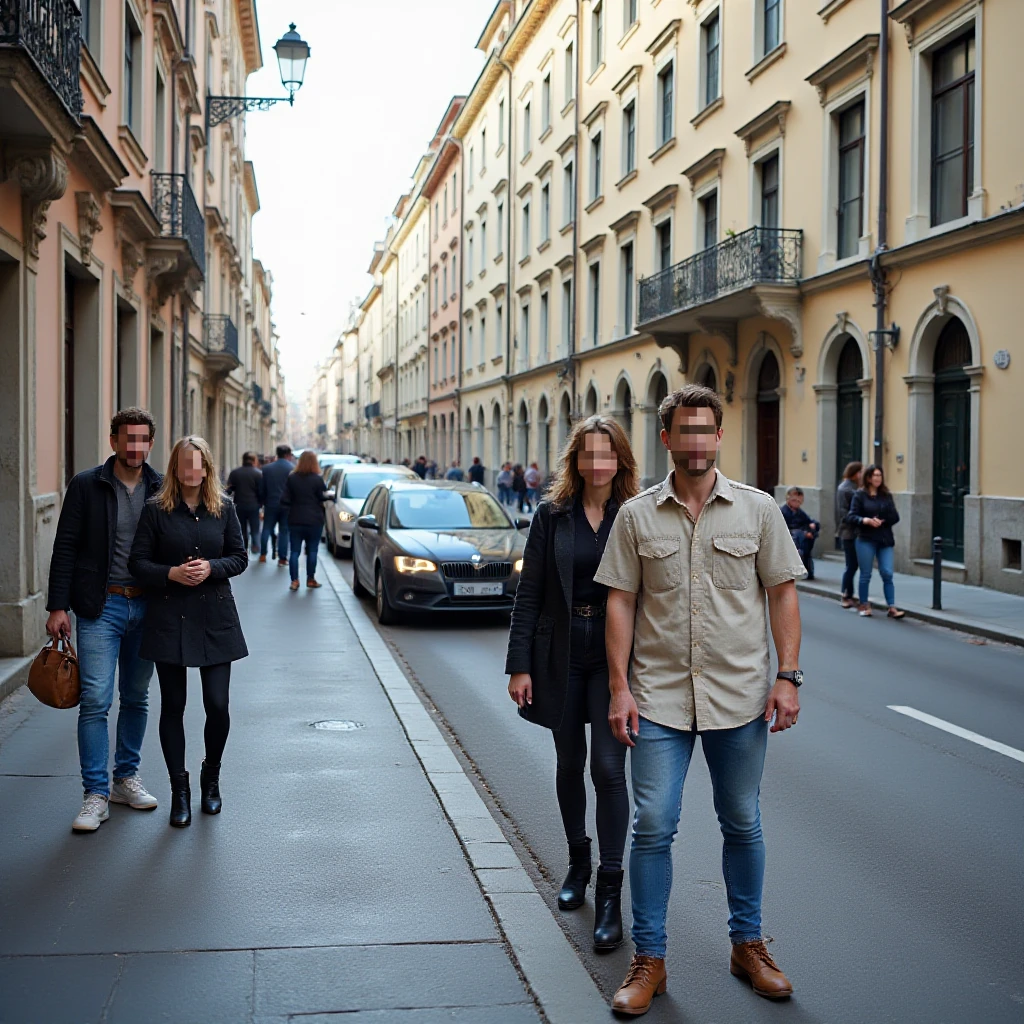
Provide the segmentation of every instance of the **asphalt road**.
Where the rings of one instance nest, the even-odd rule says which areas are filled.
[[[796,995],[789,1004],[769,1004],[728,974],[727,910],[721,872],[721,845],[704,758],[695,754],[684,795],[669,919],[668,990],[645,1019],[655,1022],[823,1022],[1019,1023],[1024,1017],[1024,859],[1024,762],[889,709],[889,705],[909,707],[1013,748],[1024,747],[1024,650],[976,640],[923,623],[860,619],[827,599],[804,596],[802,665],[807,675],[799,727],[771,738],[762,791],[762,811],[768,854],[763,924],[773,953],[794,984]],[[381,630],[449,726],[503,815],[506,833],[518,839],[552,907],[567,855],[554,795],[554,751],[549,733],[518,720],[503,673],[508,620],[477,615],[469,619],[431,618]],[[628,942],[614,954],[598,958],[591,950],[592,890],[586,908],[559,917],[603,991],[610,996],[623,976],[632,949]],[[348,579],[351,563],[338,563]]]

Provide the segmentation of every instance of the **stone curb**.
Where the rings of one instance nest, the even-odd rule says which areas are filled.
[[[502,831],[361,604],[330,560],[326,559],[326,573],[337,598],[394,709],[452,827],[462,845],[471,868],[528,985],[550,1024],[567,1024],[608,1019],[610,1009],[522,865],[514,848],[505,839]]]
[[[1024,633],[1011,631],[960,618],[939,610],[913,608],[901,605],[901,609],[906,613],[906,617],[916,619],[928,623],[997,641],[1024,647]],[[833,587],[822,583],[797,581],[798,590],[839,601],[840,596]],[[885,614],[888,608],[883,600],[872,598],[868,600],[874,610]]]

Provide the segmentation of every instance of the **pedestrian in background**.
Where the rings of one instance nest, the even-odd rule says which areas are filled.
[[[264,485],[262,472],[256,465],[256,454],[247,451],[243,456],[243,465],[232,470],[227,479],[227,491],[232,496],[241,526],[244,544],[256,555],[260,555],[260,510],[264,503]]]
[[[70,610],[75,611],[81,693],[77,733],[84,801],[71,827],[76,831],[93,832],[109,817],[109,802],[126,804],[135,809],[153,810],[158,800],[146,791],[138,775],[142,745],[148,721],[148,695],[154,664],[140,653],[146,599],[129,566],[130,549],[145,502],[160,489],[161,477],[147,462],[155,434],[155,422],[146,410],[134,407],[119,411],[110,422],[109,441],[113,454],[101,465],[75,475],[67,487],[57,526],[49,572],[46,631],[51,637],[71,639]],[[109,749],[108,715],[114,696],[115,672],[120,690],[112,789],[108,767]]]
[[[807,580],[814,580],[813,546],[820,531],[820,523],[812,518],[802,509],[804,494],[801,488],[794,486],[787,490],[786,503],[780,508],[802,561],[807,571]]]
[[[288,476],[294,469],[292,450],[287,444],[276,447],[276,460],[267,465],[263,471],[264,516],[260,542],[260,563],[266,563],[268,549],[273,539],[275,527],[277,528],[276,552],[279,566],[288,565],[289,539],[288,511],[280,505]]]
[[[892,528],[900,518],[891,494],[885,484],[882,467],[873,464],[864,469],[862,486],[853,495],[846,521],[856,527],[857,533],[855,544],[860,574],[858,615],[871,618],[872,613],[869,601],[869,588],[873,566],[876,559],[883,584],[883,590],[889,618],[902,619],[906,614],[896,607],[893,574],[895,543]]]
[[[446,480],[462,482],[464,479],[464,473],[457,460],[451,462],[451,464],[445,475]]]
[[[134,577],[146,588],[148,596],[141,653],[155,662],[161,691],[160,738],[171,785],[170,826],[185,827],[191,823],[191,792],[185,757],[184,715],[186,704],[188,667],[199,667],[206,718],[204,734],[205,754],[200,773],[201,809],[206,814],[219,814],[222,806],[219,784],[222,756],[230,728],[229,697],[231,663],[248,655],[229,580],[245,571],[248,560],[236,509],[222,495],[210,447],[202,437],[191,436],[180,439],[174,446],[160,492],[145,506],[131,550],[130,565]]]
[[[425,479],[427,472],[427,461],[425,455],[420,455],[411,468],[420,479]]]
[[[531,511],[536,507],[541,476],[537,463],[533,462],[524,472],[524,476],[527,489],[526,495],[526,499],[530,506]]]
[[[600,858],[595,895],[594,947],[602,952],[616,948],[622,941],[621,905],[622,865],[629,813],[625,774],[625,748],[614,737],[609,722],[608,666],[605,648],[605,607],[607,587],[593,580],[620,505],[637,493],[635,460],[623,429],[612,419],[594,415],[576,425],[562,453],[548,499],[541,503],[531,524],[513,611],[506,663],[510,694],[523,718],[553,730],[556,751],[556,792],[569,849],[569,868],[557,900],[561,910],[581,907],[592,873],[591,840],[586,833],[586,722],[591,723],[590,771],[596,794],[597,828]]]
[[[523,512],[528,490],[522,465],[517,463],[512,469],[512,479],[510,487],[513,496],[513,500],[517,505],[519,513]]]
[[[836,536],[841,542],[845,560],[845,567],[841,584],[841,606],[846,609],[855,607],[853,584],[858,565],[855,540],[856,536],[856,527],[846,521],[854,494],[860,486],[863,473],[863,462],[854,461],[847,464],[844,470],[843,479],[837,489],[835,501]]]
[[[425,479],[433,480],[437,478],[437,464],[435,460],[431,459],[427,462]]]
[[[289,547],[290,591],[299,590],[299,558],[301,546],[305,543],[306,565],[306,587],[315,590],[322,586],[315,578],[319,544],[324,525],[324,504],[326,488],[315,453],[307,449],[300,457],[296,468],[287,478],[281,501],[282,508],[287,511],[290,532]]]
[[[512,503],[512,493],[511,486],[513,477],[511,464],[506,462],[502,466],[501,471],[497,474],[496,483],[499,500],[502,504],[507,506]]]
[[[471,482],[483,485],[485,474],[485,468],[479,457],[474,456],[471,465],[468,470],[468,477]]]

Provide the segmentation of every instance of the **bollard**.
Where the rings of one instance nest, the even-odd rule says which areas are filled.
[[[933,570],[933,587],[932,608],[938,610],[942,609],[941,598],[942,570],[942,546],[943,542],[942,537],[935,537],[933,540],[932,552]]]

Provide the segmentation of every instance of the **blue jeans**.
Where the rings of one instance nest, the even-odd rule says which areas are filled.
[[[277,555],[279,560],[287,560],[289,551],[288,509],[277,506],[265,506],[263,525],[260,543],[260,553],[262,557],[267,554],[273,532],[276,524],[278,531]]]
[[[290,530],[290,554],[289,558],[290,578],[294,581],[299,579],[298,567],[301,544],[305,541],[306,551],[306,571],[307,579],[315,578],[319,544],[322,531],[322,524],[305,526],[291,525]]]
[[[635,812],[629,865],[633,920],[632,935],[637,954],[665,958],[667,942],[666,921],[672,881],[671,846],[678,827],[683,787],[697,734],[664,727],[640,717],[639,737],[630,757]],[[761,904],[765,859],[759,809],[759,788],[765,758],[768,724],[761,716],[744,726],[701,733],[702,749],[711,774],[715,807],[724,839],[722,860],[729,910],[729,936],[734,944],[761,938]]]
[[[511,489],[506,485],[498,485],[498,497],[500,502],[506,505],[511,504],[512,496]]]
[[[247,508],[240,508],[236,506],[236,510],[241,527],[244,546],[248,549],[250,545],[253,553],[257,553],[261,529],[260,522],[259,507]]]
[[[146,600],[139,598],[129,599],[119,595],[107,595],[104,609],[97,618],[77,618],[77,641],[81,686],[78,726],[78,741],[84,792],[109,796],[110,780],[108,769],[109,746],[108,715],[113,699],[115,673],[117,669],[120,695],[113,776],[116,781],[137,774],[148,717],[148,692],[154,664],[139,657]]]
[[[870,582],[872,573],[873,563],[877,557],[879,573],[882,578],[884,595],[887,605],[892,608],[895,604],[895,592],[893,580],[894,550],[893,546],[883,546],[871,540],[857,538],[855,544],[860,573],[858,588],[859,592],[859,603],[863,605],[868,603]]]
[[[842,597],[853,598],[853,581],[858,568],[858,559],[856,549],[856,541],[852,538],[843,538],[842,543],[845,559],[845,568],[842,578],[841,589]]]

